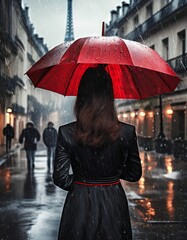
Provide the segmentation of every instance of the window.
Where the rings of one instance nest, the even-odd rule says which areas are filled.
[[[177,35],[178,35],[178,47],[177,45],[178,49],[178,55],[180,56],[181,55],[185,55],[186,47],[185,48],[186,40],[186,35],[185,30],[180,31]]]
[[[139,24],[139,17],[140,16],[136,15],[133,20],[134,24],[134,27],[137,27]]]
[[[153,14],[153,3],[152,2],[146,6],[146,14],[147,18],[150,18]]]
[[[163,58],[166,60],[168,60],[169,54],[169,42],[168,38],[166,38],[162,40],[163,52],[162,52],[163,54]]]

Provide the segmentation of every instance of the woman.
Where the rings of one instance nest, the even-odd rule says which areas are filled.
[[[59,128],[57,143],[53,177],[55,184],[61,188],[68,191],[62,215],[58,240],[119,240],[132,239],[132,236],[128,205],[125,193],[120,183],[119,179],[123,179],[132,182],[138,181],[140,179],[142,172],[135,131],[135,127],[118,121],[114,106],[114,97],[111,77],[102,66],[87,69],[82,78],[79,86],[78,93],[74,109],[77,121],[64,125]],[[70,165],[72,166],[73,174],[69,174]]]

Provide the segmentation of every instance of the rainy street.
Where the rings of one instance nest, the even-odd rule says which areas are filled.
[[[25,152],[18,149],[16,153],[9,156],[5,159],[1,158],[0,179],[0,240],[24,240],[29,239],[38,240],[56,240],[61,213],[66,193],[53,185],[51,173],[47,171],[46,156],[46,150],[37,150],[36,157],[35,169],[33,173],[27,173]],[[171,155],[155,154],[155,152],[145,152],[141,151],[141,156],[143,168],[143,175],[139,182],[133,183],[122,182],[129,200],[134,240],[167,239],[185,240],[187,232],[187,220],[186,216],[187,208],[187,199],[185,190],[187,186],[187,162],[174,159]]]
[[[27,173],[26,158],[24,151],[18,152],[16,154],[9,157],[3,166],[0,171],[1,184],[0,189],[0,220],[0,239],[5,240],[12,239],[10,240],[43,239],[56,239],[58,227],[61,211],[66,193],[61,191],[52,184],[51,173],[48,173],[46,163],[46,151],[38,151],[36,154],[35,173]]]
[[[187,0],[109,0],[105,1],[101,0],[90,1],[84,0],[36,0],[1,0],[0,5],[0,240],[55,240],[63,238],[79,240],[89,240],[94,236],[92,240],[109,240],[130,239],[133,234],[133,240],[187,240],[187,26]],[[58,232],[67,192],[57,187],[70,190],[72,186],[80,191],[76,195],[74,190],[68,196],[69,204],[66,209],[60,231]],[[51,154],[55,162],[54,166],[55,186],[52,179],[53,169],[49,169]],[[71,163],[76,178],[67,174]],[[116,196],[109,185],[116,185]],[[132,182],[125,181],[117,177],[120,171],[123,178]],[[132,235],[129,219],[129,213],[132,227]],[[127,196],[128,206],[126,199],[123,188]],[[84,185],[92,187],[84,189]]]

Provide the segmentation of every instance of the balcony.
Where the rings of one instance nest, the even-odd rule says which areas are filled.
[[[130,3],[128,10],[128,13],[132,11],[134,9],[139,6],[140,3],[145,3],[145,0],[131,0]],[[147,2],[147,1],[146,0],[146,2]]]
[[[172,59],[168,60],[167,63],[172,67],[175,72],[179,73],[186,72],[187,70],[187,53],[186,53],[182,55]]]
[[[27,53],[27,57],[31,64],[32,65],[34,65],[35,62],[32,55],[29,53]]]
[[[20,78],[16,75],[14,77],[15,84],[23,88],[25,85],[22,79]]]
[[[0,37],[1,41],[0,50],[0,54],[3,58],[8,57],[9,57],[13,54],[11,53],[17,54],[17,47],[15,43],[8,32],[3,32],[0,28]]]
[[[3,74],[1,75],[0,76],[0,91],[3,91],[1,92],[6,93],[12,95],[14,93],[16,85],[14,80],[8,76],[7,76]]]
[[[12,106],[12,112],[18,114],[24,115],[25,113],[25,108],[16,103],[13,103]]]
[[[139,39],[143,35],[147,32],[148,32],[154,27],[167,18],[172,15],[179,10],[187,5],[187,0],[173,0],[159,11],[153,15],[147,20],[136,28],[136,29],[125,36],[126,39],[135,40]]]
[[[5,74],[1,74],[3,75],[0,75],[0,87],[1,91],[2,91],[6,93],[11,95],[14,94],[16,86],[19,86],[23,88],[25,85],[23,81],[16,75],[12,78],[8,76],[5,75]]]

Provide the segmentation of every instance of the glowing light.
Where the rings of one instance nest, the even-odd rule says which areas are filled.
[[[143,194],[145,190],[145,178],[143,177],[142,176],[138,182],[139,188],[140,195],[141,194]]]
[[[171,109],[167,109],[166,112],[168,115],[172,115],[173,114],[173,110]]]
[[[166,206],[168,213],[172,219],[174,215],[174,208],[173,204],[174,194],[174,186],[173,182],[169,181],[167,185],[168,189],[167,190],[168,195],[167,196]]]
[[[166,169],[168,174],[172,172],[173,170],[173,165],[172,158],[168,156],[168,157],[165,158],[165,163]]]
[[[12,109],[11,108],[7,108],[7,113],[12,113]]]
[[[148,115],[151,119],[154,115],[153,112],[148,112]]]
[[[139,114],[142,118],[143,117],[146,115],[144,111],[140,111]]]
[[[123,118],[127,118],[128,116],[127,112],[126,114],[125,112],[123,115]]]
[[[134,118],[136,114],[134,113],[136,112],[131,112],[130,116],[133,118]]]

